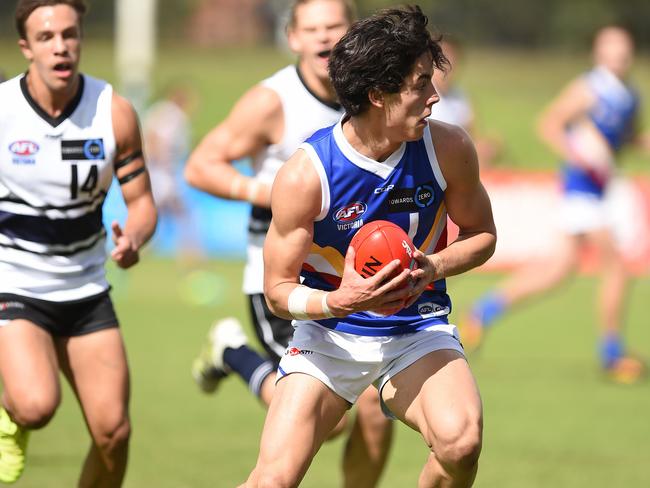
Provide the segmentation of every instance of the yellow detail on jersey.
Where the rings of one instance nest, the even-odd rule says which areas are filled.
[[[429,246],[435,246],[436,242],[431,242],[436,235],[436,241],[439,237],[446,224],[446,207],[444,203],[445,202],[441,202],[437,211],[434,222],[428,234],[423,243],[419,246],[419,250],[424,253],[427,254],[433,251]]]
[[[338,276],[342,276],[344,267],[345,259],[338,250],[331,246],[321,247],[314,243],[311,244],[310,255],[306,259],[307,264],[311,265],[317,272],[322,272]]]

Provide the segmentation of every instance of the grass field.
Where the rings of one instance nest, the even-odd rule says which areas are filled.
[[[568,487],[650,487],[650,390],[649,383],[627,388],[609,384],[600,378],[596,365],[593,299],[595,280],[583,276],[551,296],[513,313],[492,333],[480,355],[471,359],[485,403],[485,441],[477,487]],[[134,428],[130,466],[125,486],[142,488],[231,487],[242,481],[254,463],[264,411],[236,379],[229,379],[213,398],[200,394],[190,379],[189,366],[212,319],[232,314],[246,321],[246,310],[240,291],[241,263],[212,261],[203,264],[213,277],[203,282],[214,298],[209,305],[194,305],[182,298],[186,293],[183,264],[148,256],[129,274],[110,268],[115,300],[128,346],[133,382],[132,413]],[[587,56],[513,52],[469,51],[461,81],[476,102],[482,130],[501,135],[507,143],[503,164],[524,168],[551,168],[556,160],[544,150],[533,134],[534,119],[548,99],[572,76],[587,66]],[[157,87],[179,77],[195,82],[203,100],[193,123],[198,138],[223,117],[235,99],[248,87],[287,62],[288,58],[272,50],[211,51],[165,46],[154,78]],[[73,487],[88,441],[74,396],[66,389],[62,406],[50,426],[32,436],[27,471],[16,487],[45,488]],[[419,436],[400,424],[382,488],[414,486],[427,452]],[[647,318],[650,283],[647,276],[638,281],[630,293],[629,336],[632,348],[650,358],[650,331]],[[317,457],[302,486],[315,488],[340,486],[339,462],[342,440],[326,444]],[[461,309],[499,278],[493,275],[473,274],[449,281],[456,308]],[[89,44],[85,49],[83,70],[115,82],[112,51],[104,44]],[[10,76],[25,68],[15,45],[0,43],[2,67]],[[642,59],[634,75],[638,86],[650,98],[650,62]],[[625,158],[634,172],[646,170],[647,160],[634,152]]]
[[[594,355],[594,313],[591,305],[595,281],[584,276],[553,295],[516,312],[494,330],[480,356],[470,358],[482,391],[485,408],[485,445],[476,487],[541,487],[601,488],[650,486],[650,473],[647,462],[650,457],[650,387],[647,383],[627,388],[604,382],[598,373]],[[132,413],[134,428],[130,465],[126,486],[136,488],[232,487],[243,480],[254,463],[264,411],[236,377],[228,379],[214,397],[201,394],[190,379],[189,368],[210,322],[216,317],[230,315],[246,320],[246,310],[239,290],[241,263],[212,261],[202,266],[211,273],[216,300],[210,305],[195,306],[182,299],[184,271],[177,262],[148,257],[128,274],[111,268],[114,296],[128,347],[133,382]],[[52,424],[32,436],[28,469],[17,487],[54,488],[73,486],[88,441],[74,397],[66,388],[63,404]],[[381,487],[385,488],[414,486],[427,451],[418,435],[398,423],[396,440]],[[647,298],[650,294],[650,283],[647,278],[637,283],[630,296],[629,336],[635,350],[650,357],[650,331],[647,327]],[[319,453],[302,486],[315,488],[340,486],[339,463],[342,441],[329,442]],[[450,287],[458,310],[494,282],[496,275],[474,274],[450,280]]]

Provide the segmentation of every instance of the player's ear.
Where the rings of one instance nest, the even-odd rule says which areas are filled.
[[[21,51],[26,59],[31,62],[33,59],[33,54],[28,41],[22,38],[18,40],[18,44]]]
[[[301,52],[301,43],[293,28],[288,26],[287,31],[287,38],[288,46],[292,52],[297,53]]]
[[[380,108],[384,107],[385,103],[385,94],[381,91],[377,89],[373,88],[368,92],[368,98],[371,104],[376,107]]]

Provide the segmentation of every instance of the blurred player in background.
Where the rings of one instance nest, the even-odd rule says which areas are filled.
[[[196,221],[189,205],[184,201],[183,194],[184,184],[181,177],[182,169],[189,155],[191,140],[191,127],[190,118],[196,106],[197,96],[194,87],[185,81],[169,84],[162,98],[151,105],[143,118],[143,139],[154,197],[158,213],[158,231],[154,240],[154,245],[157,250],[172,250],[194,258],[201,254]]]
[[[92,439],[78,485],[84,487],[120,487],[126,470],[130,425],[128,409],[129,379],[125,350],[104,272],[106,232],[102,224],[102,204],[114,175],[118,177],[129,214],[123,229],[116,221],[112,226],[114,246],[111,257],[120,268],[129,268],[138,262],[140,249],[154,233],[156,214],[142,153],[140,132],[134,109],[105,82],[77,72],[81,48],[82,18],[86,10],[83,0],[19,0],[16,10],[16,23],[20,37],[19,45],[29,64],[27,72],[0,85],[0,289],[0,375],[3,383],[2,406],[0,413],[0,480],[13,483],[23,471],[29,431],[47,425],[61,401],[59,370],[65,375],[77,397]]]
[[[498,140],[479,135],[476,126],[476,119],[471,101],[467,95],[457,84],[457,79],[463,55],[462,46],[458,40],[451,36],[445,36],[440,44],[446,57],[450,64],[450,69],[446,71],[438,70],[434,71],[434,84],[441,100],[432,107],[432,119],[463,127],[472,137],[476,148],[481,169],[486,169],[490,167],[500,151],[501,144]]]
[[[476,348],[482,340],[484,332],[516,304],[559,285],[577,265],[581,246],[588,243],[599,250],[602,278],[596,306],[600,325],[599,355],[602,368],[615,380],[622,382],[635,382],[645,369],[641,361],[628,355],[621,336],[627,276],[622,257],[617,248],[612,230],[613,224],[606,210],[606,195],[615,172],[615,156],[626,143],[642,143],[636,129],[639,104],[638,96],[627,80],[634,56],[634,44],[630,33],[619,27],[609,26],[597,31],[593,46],[594,68],[571,82],[546,109],[540,118],[539,131],[541,139],[565,162],[562,168],[563,202],[559,214],[564,231],[556,253],[551,260],[525,265],[501,285],[480,299],[461,323],[463,342],[468,349]]]
[[[268,406],[275,390],[275,372],[294,330],[290,320],[276,317],[267,306],[263,294],[264,267],[262,249],[271,219],[270,201],[272,184],[277,172],[303,141],[319,128],[335,123],[343,114],[328,76],[327,68],[330,51],[349,26],[353,16],[353,4],[346,0],[298,0],[292,4],[288,32],[289,47],[298,55],[298,63],[282,69],[244,94],[232,110],[227,119],[206,136],[190,156],[186,169],[187,180],[193,186],[222,198],[249,201],[253,205],[249,225],[248,257],[244,274],[244,291],[248,298],[253,326],[268,357],[263,357],[248,346],[240,324],[232,317],[216,323],[209,332],[208,342],[193,367],[193,376],[204,391],[211,392],[226,374],[234,371],[248,384],[251,392]],[[370,388],[359,403],[358,412],[346,449],[343,465],[345,487],[375,486],[382,472],[392,436],[392,424],[381,414],[377,392]],[[253,161],[254,177],[246,177],[231,166],[232,161],[250,156]]]
[[[147,111],[143,119],[143,131],[144,143],[148,160],[148,165],[155,201],[160,214],[159,219],[165,214],[181,215],[183,207],[176,182],[177,170],[185,161],[189,154],[191,139],[191,132],[190,115],[193,110],[195,98],[191,87],[181,84],[174,84],[167,89],[164,98],[154,103]]]
[[[468,487],[474,482],[481,448],[482,408],[478,390],[462,351],[455,327],[447,321],[451,306],[444,279],[480,265],[492,254],[496,240],[489,199],[480,181],[476,153],[465,131],[455,126],[429,120],[432,105],[439,99],[432,82],[433,69],[444,69],[447,60],[427,29],[427,19],[418,7],[387,10],[354,24],[332,51],[329,68],[333,85],[347,113],[341,121],[312,135],[280,170],[273,186],[272,206],[273,217],[264,248],[265,296],[274,314],[295,320],[295,334],[278,368],[277,386],[266,419],[257,465],[247,481],[246,487],[297,487],[329,432],[371,383],[378,388],[385,415],[397,418],[421,433],[431,452],[419,478],[419,487]],[[359,226],[375,220],[388,220],[407,230],[416,247],[417,270],[399,269],[401,261],[393,261],[366,280],[354,270],[354,251],[347,247]],[[459,238],[447,247],[447,210],[460,229]]]

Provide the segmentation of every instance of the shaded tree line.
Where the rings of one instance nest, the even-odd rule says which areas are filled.
[[[641,47],[650,48],[650,0],[421,0],[417,2],[399,2],[388,0],[357,0],[359,15],[366,15],[377,9],[405,3],[418,3],[430,17],[433,26],[444,33],[450,33],[460,36],[469,44],[476,44],[538,48],[552,47],[585,48],[589,43],[592,33],[605,23],[618,23],[630,29]],[[204,2],[215,0],[158,0],[159,33],[162,39],[178,39],[186,37],[191,16]],[[109,37],[113,34],[114,0],[87,0],[90,9],[86,22],[87,35]],[[13,23],[14,0],[1,0],[0,5],[0,37],[16,38]],[[287,0],[256,0],[259,4],[257,25],[266,25],[270,33],[275,28],[270,11]],[[270,38],[263,34],[259,39]]]

